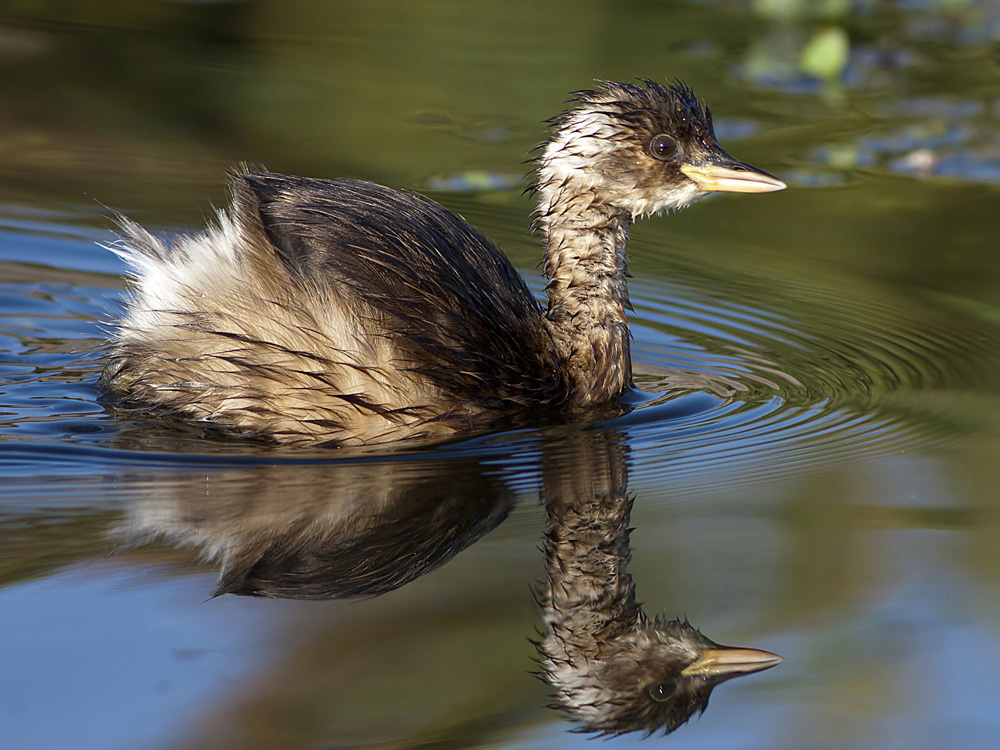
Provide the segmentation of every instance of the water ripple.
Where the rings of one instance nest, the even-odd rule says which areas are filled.
[[[635,309],[633,358],[640,394],[630,397],[629,412],[600,424],[628,435],[636,482],[669,483],[675,490],[704,488],[798,472],[853,456],[879,457],[938,441],[958,429],[930,403],[929,393],[994,393],[996,364],[985,352],[996,351],[997,327],[944,304],[904,298],[871,281],[851,286],[800,281],[780,295],[738,279],[690,276],[669,283],[640,278],[631,285]],[[11,475],[78,475],[88,467],[98,471],[125,467],[368,460],[357,452],[318,450],[288,452],[232,440],[210,440],[176,425],[150,425],[114,420],[99,406],[94,384],[100,365],[91,349],[100,342],[98,324],[116,304],[117,294],[98,272],[81,276],[77,284],[45,280],[47,272],[36,267],[29,270],[42,281],[0,284],[0,457]],[[540,427],[462,440],[415,454],[419,458],[475,455],[515,478],[526,492],[536,483],[540,441],[551,437],[551,428]],[[16,257],[5,262],[23,271],[28,266]],[[396,453],[391,460],[411,460],[415,456]]]
[[[955,426],[930,409],[921,412],[922,395],[941,392],[996,392],[995,365],[984,342],[998,340],[995,328],[948,309],[930,310],[914,301],[873,295],[867,299],[832,288],[802,286],[795,294],[808,296],[809,304],[787,311],[773,301],[767,311],[721,297],[705,298],[706,283],[694,285],[635,283],[632,297],[639,318],[633,352],[638,384],[648,396],[635,412],[608,424],[628,431],[640,455],[641,477],[690,489],[814,469],[818,461],[834,461],[863,454],[873,458],[919,448],[947,437]],[[679,417],[678,403],[696,394],[701,398]]]

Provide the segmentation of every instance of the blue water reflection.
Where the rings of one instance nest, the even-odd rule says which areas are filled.
[[[590,741],[548,709],[551,689],[532,677],[540,619],[531,591],[545,576],[545,474],[579,479],[594,468],[565,449],[582,435],[619,435],[632,497],[629,571],[646,611],[688,617],[713,639],[779,652],[781,666],[719,687],[707,714],[670,735],[671,747],[993,747],[1000,732],[997,485],[1000,261],[996,247],[995,7],[988,3],[711,2],[626,5],[584,0],[571,15],[555,7],[391,3],[382,11],[304,0],[300,3],[70,3],[59,10],[23,6],[0,24],[3,181],[0,209],[0,740],[4,747],[306,747],[400,743],[473,747],[581,747]],[[113,417],[95,386],[105,325],[125,295],[121,261],[101,246],[112,239],[107,205],[169,235],[194,230],[223,198],[224,170],[245,159],[287,172],[357,176],[435,193],[504,248],[538,294],[538,243],[527,230],[532,206],[514,177],[567,92],[599,79],[638,76],[685,78],[709,100],[725,142],[793,186],[766,201],[720,199],[634,228],[632,245],[633,352],[637,384],[626,413],[581,425],[533,424],[412,451],[287,450],[205,434],[184,425]],[[391,491],[413,480],[451,488],[469,465],[504,489],[509,504],[439,566],[376,599],[302,602],[213,595],[223,564],[192,538],[209,526],[288,530],[308,499],[353,470]],[[139,520],[173,518],[172,534],[156,534]],[[655,742],[633,733],[611,741],[620,747]],[[126,545],[123,528],[151,532]]]

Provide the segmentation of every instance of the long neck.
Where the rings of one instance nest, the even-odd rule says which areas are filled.
[[[565,373],[573,384],[573,403],[580,406],[608,401],[617,397],[631,385],[630,337],[625,312],[630,307],[626,282],[628,266],[626,247],[631,219],[629,212],[602,202],[598,190],[577,180],[543,179],[539,187],[540,198],[539,223],[545,235],[545,274],[548,280],[546,324],[557,349]]]
[[[627,491],[626,449],[617,435],[596,430],[576,436],[575,444],[560,446],[572,460],[562,460],[544,469],[544,498],[549,519],[544,547],[548,585],[543,598],[544,616],[550,632],[543,646],[550,657],[569,657],[576,653],[596,655],[605,640],[635,628],[640,615],[632,579],[628,572],[631,499]]]

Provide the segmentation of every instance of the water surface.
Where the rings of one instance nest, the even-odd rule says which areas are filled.
[[[590,475],[632,497],[629,571],[646,612],[685,617],[721,643],[768,649],[786,658],[778,667],[717,688],[709,712],[662,740],[629,733],[613,744],[668,743],[676,747],[994,747],[1000,734],[1000,547],[997,494],[1000,259],[995,249],[1000,149],[998,73],[990,45],[1000,21],[990,3],[777,3],[575,4],[574,13],[517,3],[499,8],[448,3],[303,3],[77,3],[9,13],[1,22],[0,380],[0,733],[11,748],[444,746],[575,747],[587,741],[564,715],[549,708],[551,689],[533,676],[540,616],[531,592],[544,578],[545,498],[553,485]],[[410,451],[288,450],[208,436],[179,426],[113,418],[96,389],[104,330],[123,300],[122,264],[101,245],[112,240],[110,211],[123,211],[166,235],[193,231],[224,198],[224,171],[241,160],[318,176],[350,175],[428,192],[500,244],[540,294],[523,161],[568,93],[593,80],[677,75],[710,101],[723,147],[791,183],[783,194],[710,199],[683,213],[636,224],[632,244],[633,358],[642,395],[628,414],[594,424],[537,426]],[[327,539],[373,515],[398,525],[371,535],[385,556],[323,558],[336,575],[300,583],[321,601],[211,595],[260,586],[289,567],[296,528]],[[277,551],[279,562],[257,566],[248,539]],[[389,554],[408,540],[411,564],[399,567]]]

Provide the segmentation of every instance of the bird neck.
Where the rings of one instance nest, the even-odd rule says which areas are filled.
[[[631,498],[627,491],[626,448],[616,439],[609,439],[606,433],[595,432],[579,438],[590,444],[578,461],[564,461],[554,470],[544,470],[544,496],[548,519],[545,545],[547,584],[542,600],[550,637],[546,639],[545,647],[551,657],[569,657],[576,653],[598,654],[606,641],[634,629],[642,615],[636,601],[633,581],[628,572]]]
[[[626,281],[628,270],[627,244],[631,218],[628,211],[602,202],[599,190],[573,179],[560,179],[542,169],[538,190],[540,197],[539,220],[545,239],[545,274],[548,280],[547,291],[546,325],[559,355],[564,373],[572,384],[572,402],[579,406],[613,400],[631,386],[630,336],[625,313],[630,306]]]

